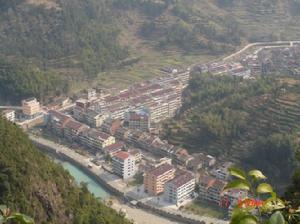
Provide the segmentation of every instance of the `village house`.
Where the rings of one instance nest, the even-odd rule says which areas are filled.
[[[3,117],[9,121],[14,122],[15,120],[15,111],[13,110],[6,109],[8,110],[5,110],[1,112],[2,116]]]
[[[82,133],[89,130],[89,128],[88,126],[76,121],[72,120],[68,120],[65,124],[63,129],[64,137],[68,139],[70,141],[76,141],[78,140],[78,136]]]
[[[200,177],[198,187],[199,185],[199,198],[216,204],[219,205],[220,205],[222,197],[222,193],[224,188],[226,184],[226,182],[219,180],[211,176],[206,176],[206,175]]]
[[[145,173],[144,178],[144,189],[146,193],[156,196],[164,191],[164,184],[175,177],[175,168],[171,165],[167,163],[165,163]]]
[[[28,117],[32,117],[36,115],[41,112],[40,104],[37,100],[36,98],[28,98],[30,99],[23,100],[22,103],[22,111],[24,115]]]
[[[120,142],[117,142],[113,144],[107,146],[102,149],[102,151],[103,151],[105,155],[110,155],[111,157],[115,155],[116,153],[125,149],[125,144],[123,142],[119,141]]]
[[[112,164],[114,173],[123,178],[123,179],[127,179],[134,176],[136,172],[135,158],[130,153],[123,151],[119,151],[121,152],[117,152],[112,158]]]
[[[179,206],[188,200],[193,198],[194,194],[195,186],[195,178],[191,172],[184,172],[165,184],[164,191],[164,196],[166,201],[172,203],[177,204],[175,205]]]
[[[55,134],[63,137],[64,133],[65,124],[70,120],[74,120],[72,118],[60,112],[52,110],[49,111],[48,122],[48,126]]]
[[[82,144],[94,149],[101,150],[108,146],[109,146],[115,143],[115,138],[103,132],[98,131],[94,129],[90,129],[82,133],[79,137],[80,141]]]

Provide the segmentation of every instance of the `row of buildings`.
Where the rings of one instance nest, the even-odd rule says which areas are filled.
[[[21,115],[27,119],[33,118],[37,115],[41,114],[41,109],[40,104],[37,100],[36,98],[30,98],[28,99],[22,100],[22,104],[21,109],[22,109],[22,113]],[[15,122],[17,118],[16,113],[16,111],[11,109],[6,109],[1,112],[2,117],[3,117],[12,122]]]
[[[57,111],[51,110],[48,117],[48,126],[52,131],[54,133],[59,136],[63,137],[70,141],[73,141],[81,143],[91,148],[98,150],[104,150],[108,147],[116,144],[115,137],[88,126],[82,123],[75,120],[71,117]],[[117,144],[121,147],[123,144]]]
[[[259,75],[265,75],[270,74],[276,72],[282,72],[289,73],[295,75],[299,75],[300,61],[300,44],[294,44],[288,47],[284,44],[283,46],[279,45],[275,47],[262,46],[254,51],[253,53],[247,53],[242,55],[233,62],[224,62],[224,61],[201,65],[195,67],[195,69],[201,72],[206,73],[210,73],[216,75],[221,75],[225,74],[242,77],[246,79]]]
[[[122,90],[117,94],[97,94],[95,90],[91,89],[87,91],[89,93],[86,99],[82,98],[76,101],[76,105],[73,109],[73,115],[76,120],[83,122],[93,127],[100,127],[105,119],[109,117],[113,119],[124,119],[130,128],[146,131],[150,130],[151,125],[156,126],[161,121],[174,116],[182,104],[182,99],[181,97],[183,89],[187,86],[190,74],[189,70],[181,73],[170,74],[162,78],[157,78],[134,85],[126,89]]]
[[[194,176],[191,172],[187,171],[176,171],[175,167],[169,163],[165,163],[161,165],[152,169],[144,174],[144,191],[152,196],[156,196],[163,193],[163,197],[167,202],[179,205],[194,197],[195,187],[196,182]]]

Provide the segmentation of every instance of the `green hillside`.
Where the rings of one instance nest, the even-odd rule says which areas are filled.
[[[87,187],[83,185],[79,188],[75,183],[75,181],[63,168],[49,160],[46,156],[42,155],[31,143],[25,134],[17,127],[11,123],[0,118],[0,204],[5,204],[14,211],[19,211],[34,218],[37,223],[53,223],[57,224],[68,223],[80,224],[89,223],[105,223],[109,224],[122,223],[129,223],[129,221],[125,220],[122,215],[107,207],[87,191]]]
[[[125,85],[161,74],[160,68],[169,66],[181,68],[185,68],[190,65],[210,60],[229,53],[250,41],[260,41],[286,39],[297,39],[300,33],[300,7],[298,2],[293,0],[257,0],[251,1],[241,0],[214,0],[210,1],[196,0],[89,0],[85,1],[73,0],[18,0],[10,1],[0,0],[0,54],[5,60],[21,65],[33,65],[44,71],[58,74],[68,81],[71,91],[76,91],[85,87],[98,84],[109,87],[113,85]]]
[[[274,182],[283,184],[288,182],[290,176],[285,174],[291,174],[294,167],[294,151],[298,150],[298,145],[300,133],[300,94],[299,90],[300,80],[294,77],[263,77],[255,81],[243,81],[238,78],[225,76],[219,77],[208,75],[204,75],[194,74],[189,87],[185,93],[183,110],[180,116],[165,123],[162,137],[167,139],[173,144],[185,146],[192,152],[196,152],[203,151],[220,157],[226,160],[233,160],[244,166],[258,167],[266,172]]]

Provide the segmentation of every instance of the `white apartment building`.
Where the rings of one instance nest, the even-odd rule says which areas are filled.
[[[195,177],[190,172],[186,172],[182,174],[181,174],[165,184],[165,200],[168,202],[176,204],[178,206],[182,204],[193,197],[195,188]]]
[[[117,152],[112,158],[112,162],[113,168],[114,173],[123,178],[123,179],[127,179],[134,176],[136,172],[135,158],[130,153],[123,151],[119,151],[121,152]]]
[[[14,122],[15,120],[15,111],[13,110],[5,110],[3,111],[2,112],[2,117],[6,118],[8,121]]]

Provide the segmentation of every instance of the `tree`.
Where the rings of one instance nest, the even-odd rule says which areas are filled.
[[[34,224],[34,220],[31,218],[23,214],[19,213],[15,213],[13,212],[8,208],[4,205],[0,205],[0,224],[7,224],[12,222],[20,224]]]
[[[300,220],[300,208],[292,208],[290,202],[280,199],[277,195],[273,190],[272,186],[263,181],[268,178],[259,170],[250,170],[247,174],[242,170],[238,168],[234,167],[230,167],[229,172],[235,179],[227,184],[224,189],[225,191],[229,190],[236,189],[244,190],[248,192],[248,197],[237,204],[235,208],[231,219],[230,224],[299,224]]]

